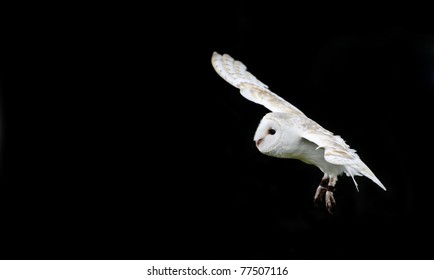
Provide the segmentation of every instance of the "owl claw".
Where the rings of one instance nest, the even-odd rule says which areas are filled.
[[[327,190],[325,194],[325,201],[326,207],[329,213],[333,214],[333,209],[336,205],[336,200],[335,202],[334,196],[332,191]]]
[[[317,189],[314,197],[314,201],[315,205],[319,205],[324,199],[327,188],[324,187],[320,185]]]
[[[325,200],[325,204],[327,211],[331,214],[333,214],[333,210],[336,205],[336,203],[333,192],[335,189],[334,185],[336,184],[336,180],[332,180],[334,179],[326,176],[324,176],[319,185],[315,193],[314,199],[314,203],[317,207],[318,206],[323,203],[324,199]]]

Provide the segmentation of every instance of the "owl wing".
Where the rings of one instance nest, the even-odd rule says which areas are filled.
[[[324,156],[325,160],[333,164],[342,165],[346,165],[353,164],[359,161],[359,157],[356,153],[356,150],[350,148],[345,142],[339,135],[335,135],[331,132],[325,129],[314,121],[306,117],[307,118],[300,119],[298,126],[299,126],[300,136],[305,139],[318,145],[318,148],[324,148]]]
[[[214,51],[211,61],[214,68],[219,75],[230,84],[239,89],[242,96],[251,101],[262,105],[273,112],[283,112],[298,115],[304,115],[300,110],[276,94],[270,91],[266,85],[260,81],[253,75],[247,71],[247,67],[241,62],[235,60],[227,54],[221,55]]]

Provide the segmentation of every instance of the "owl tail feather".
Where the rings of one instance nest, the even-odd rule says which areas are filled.
[[[385,187],[381,182],[367,166],[360,160],[355,164],[350,166],[346,166],[346,170],[345,172],[347,176],[351,176],[355,184],[357,190],[359,191],[357,184],[354,178],[354,176],[364,176],[370,179],[375,183],[381,188],[386,191]]]

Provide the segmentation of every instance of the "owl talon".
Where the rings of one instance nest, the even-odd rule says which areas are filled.
[[[336,205],[336,202],[334,198],[333,192],[329,190],[327,190],[325,194],[325,201],[326,207],[329,213],[333,214],[333,209]]]
[[[314,203],[317,205],[319,205],[324,199],[327,188],[324,187],[320,185],[317,189],[314,198]]]

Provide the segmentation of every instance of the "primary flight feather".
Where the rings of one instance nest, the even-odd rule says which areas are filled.
[[[276,94],[269,90],[267,86],[250,73],[242,62],[235,60],[228,54],[221,55],[214,51],[211,61],[214,68],[219,75],[230,84],[239,89],[242,96],[251,101],[262,105],[271,111],[263,117],[254,136],[254,140],[259,151],[267,155],[275,157],[296,159],[317,166],[324,174],[313,199],[317,203],[325,200],[326,207],[330,213],[336,204],[333,193],[338,177],[344,173],[352,178],[358,188],[353,176],[366,176],[383,189],[387,190],[374,174],[362,161],[354,149],[350,148],[341,137],[325,129],[317,123],[309,118],[300,110]]]

